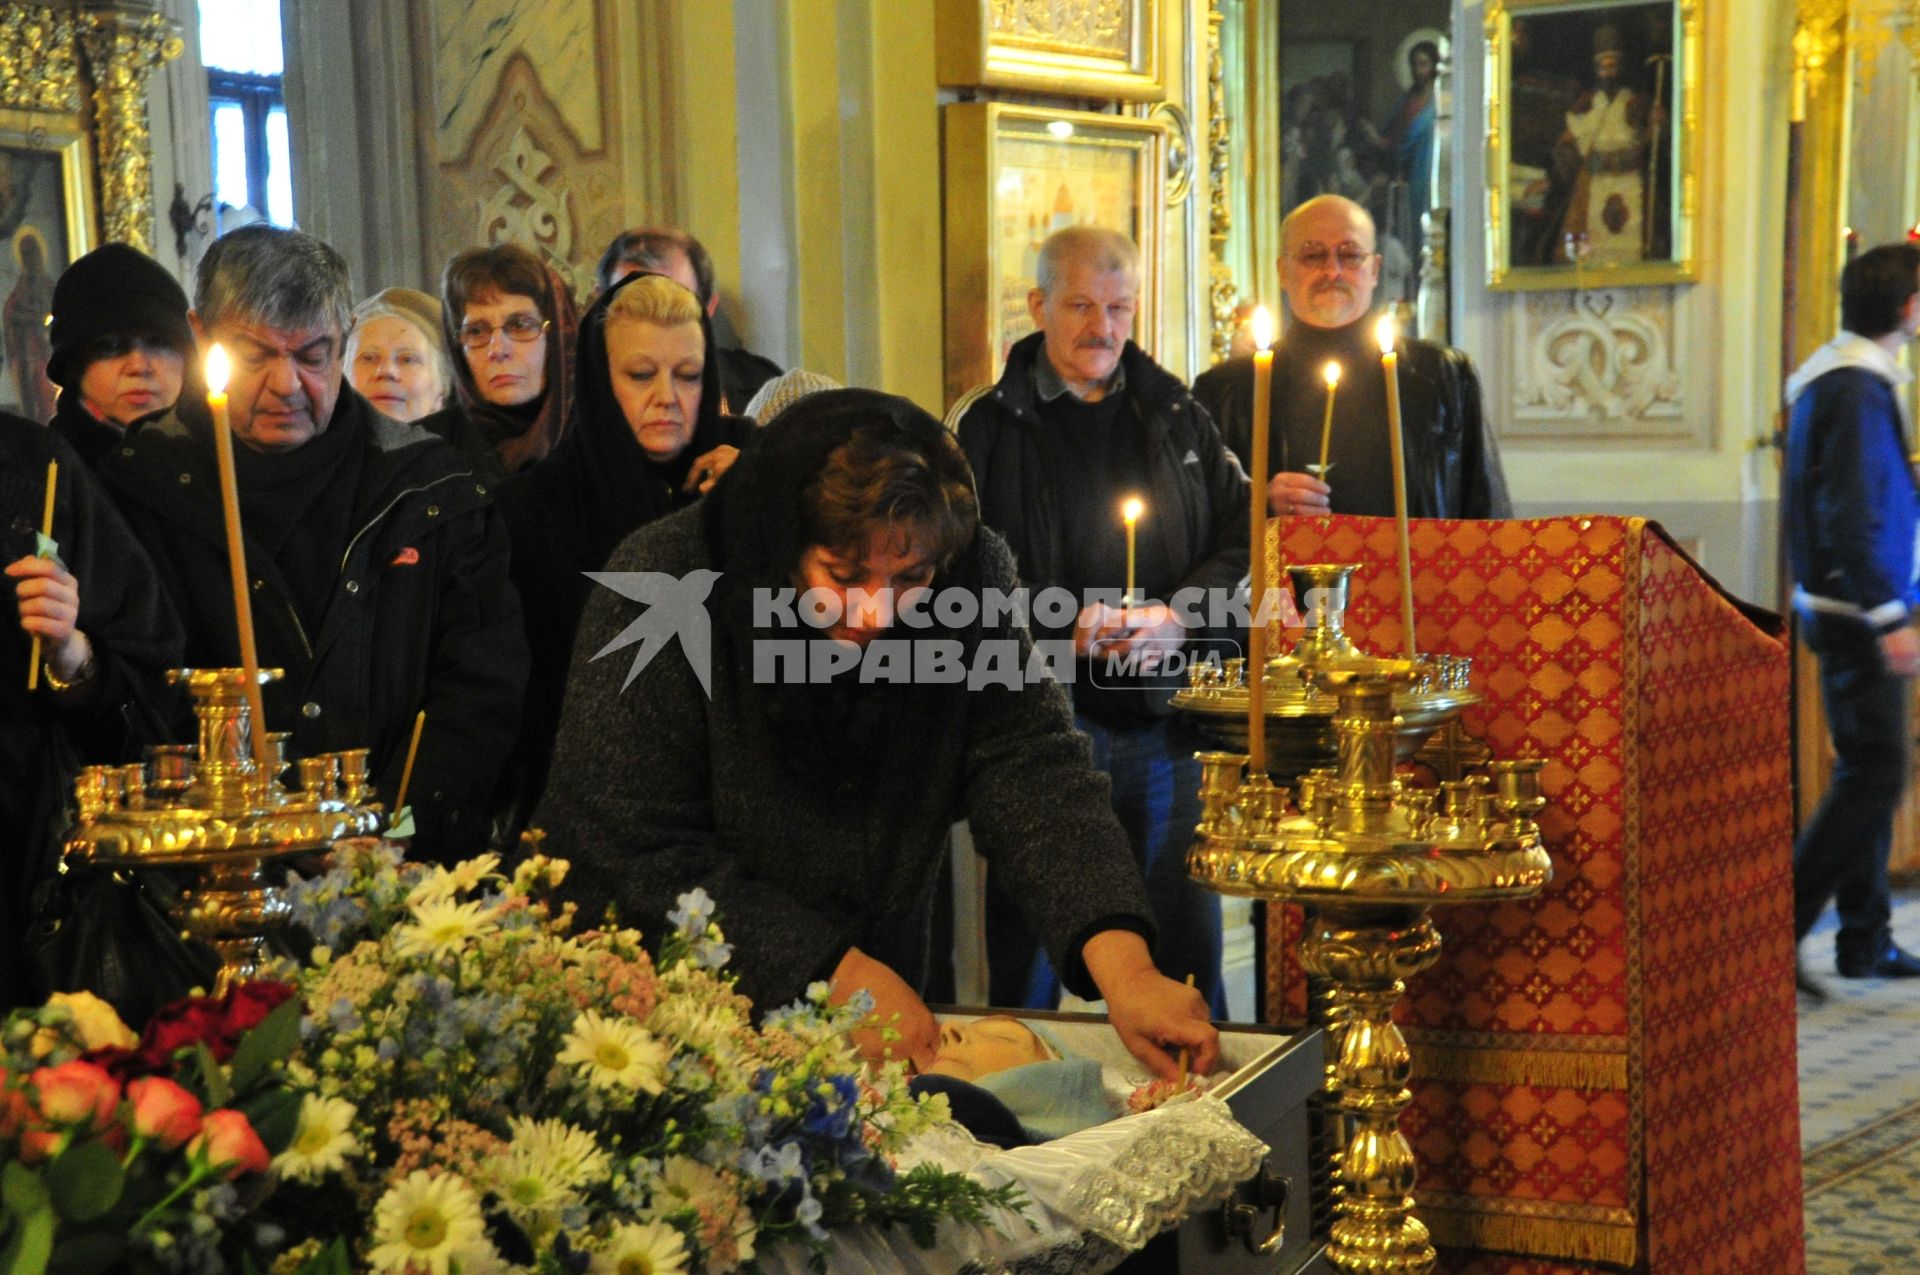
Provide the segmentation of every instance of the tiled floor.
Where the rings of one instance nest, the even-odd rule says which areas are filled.
[[[1799,1041],[1803,1149],[1805,1153],[1808,1275],[1913,1275],[1920,1270],[1920,980],[1841,980],[1834,973],[1832,951],[1833,920],[1830,915],[1801,948],[1808,968],[1828,988],[1832,999],[1817,1007],[1802,1000]],[[1896,897],[1895,933],[1903,946],[1920,952],[1920,891],[1907,890]]]

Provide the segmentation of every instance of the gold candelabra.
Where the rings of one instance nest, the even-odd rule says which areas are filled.
[[[245,674],[241,669],[175,670],[170,679],[189,688],[198,724],[198,745],[152,749],[147,765],[85,767],[75,784],[79,819],[65,846],[70,861],[108,870],[185,869],[193,878],[169,913],[187,936],[207,943],[221,958],[215,991],[255,975],[267,937],[287,922],[289,906],[279,885],[269,878],[269,868],[283,860],[324,850],[342,838],[377,834],[385,823],[382,807],[371,799],[366,749],[352,749],[299,760],[300,790],[292,793],[256,762]],[[261,684],[280,678],[279,669],[260,670]],[[284,737],[267,736],[283,750]]]
[[[1327,986],[1325,1016],[1330,1048],[1329,1095],[1343,1134],[1335,1169],[1335,1215],[1328,1255],[1336,1269],[1378,1275],[1424,1275],[1436,1260],[1427,1229],[1414,1214],[1415,1160],[1397,1120],[1409,1101],[1410,1051],[1391,1014],[1409,979],[1432,964],[1442,945],[1430,911],[1440,905],[1522,898],[1539,892],[1553,875],[1535,817],[1543,807],[1538,759],[1493,762],[1489,773],[1443,782],[1437,789],[1403,786],[1395,765],[1475,697],[1465,686],[1466,662],[1446,656],[1397,661],[1366,656],[1345,639],[1341,620],[1349,566],[1308,566],[1293,569],[1295,590],[1321,589],[1309,633],[1289,656],[1268,663],[1269,773],[1254,773],[1242,752],[1202,752],[1201,820],[1187,864],[1192,878],[1221,893],[1305,904],[1309,914],[1302,964]],[[1231,686],[1201,677],[1186,695],[1192,707],[1219,701]],[[1292,790],[1274,784],[1275,774],[1299,778]],[[1211,709],[1222,734],[1230,709]]]

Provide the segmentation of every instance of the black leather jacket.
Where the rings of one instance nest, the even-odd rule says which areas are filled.
[[[1460,351],[1425,341],[1404,339],[1399,343],[1403,430],[1410,516],[1479,519],[1512,517],[1512,507],[1494,439],[1482,415],[1480,389],[1470,358]],[[1227,444],[1246,464],[1250,455],[1253,368],[1251,355],[1230,360],[1200,375],[1193,384],[1193,394],[1217,424]],[[1278,411],[1280,387],[1276,378],[1274,402]],[[1393,509],[1365,511],[1384,517]]]

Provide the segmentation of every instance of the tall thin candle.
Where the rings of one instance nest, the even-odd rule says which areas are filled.
[[[1256,350],[1254,358],[1253,415],[1251,445],[1252,485],[1250,509],[1250,622],[1246,670],[1249,712],[1248,729],[1249,777],[1265,777],[1267,770],[1264,673],[1267,653],[1267,630],[1264,605],[1268,586],[1266,563],[1267,516],[1267,487],[1270,475],[1269,448],[1273,318],[1263,305],[1254,311],[1252,326]]]
[[[1398,381],[1397,324],[1389,314],[1382,318],[1376,330],[1382,353],[1387,398],[1393,485],[1404,635],[1404,653],[1409,660],[1417,655],[1410,562],[1410,542],[1400,394]]]
[[[57,485],[58,459],[50,459],[48,463],[43,508],[41,535],[43,544],[52,539]],[[27,688],[30,693],[38,689],[42,649],[41,636],[34,634],[30,646],[30,656]]]
[[[1122,512],[1126,537],[1126,585],[1122,603],[1123,607],[1135,606],[1136,558],[1136,525],[1144,509],[1142,501],[1136,497],[1130,497],[1123,503]]]
[[[1329,467],[1330,438],[1333,421],[1336,395],[1344,370],[1339,362],[1330,360],[1323,367],[1322,375],[1327,387],[1317,474],[1324,483]]]
[[[278,769],[267,734],[242,534],[226,387],[231,367],[225,350],[215,343],[206,357],[205,373],[219,475],[232,590],[237,620],[245,694],[250,710],[253,753],[261,774],[270,780]]]

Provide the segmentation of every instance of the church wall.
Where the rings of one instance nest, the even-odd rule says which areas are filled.
[[[1486,189],[1484,0],[1458,0],[1456,66],[1461,136],[1454,190],[1460,323],[1455,338],[1481,365],[1488,412],[1498,425],[1517,512],[1527,517],[1596,510],[1658,517],[1730,590],[1764,604],[1775,605],[1776,453],[1754,447],[1774,429],[1782,377],[1779,330],[1791,0],[1704,0],[1703,157],[1698,284],[1530,293],[1488,293],[1483,225]],[[1576,324],[1596,334],[1593,352],[1614,355],[1614,377],[1578,376],[1544,354],[1553,335]]]

